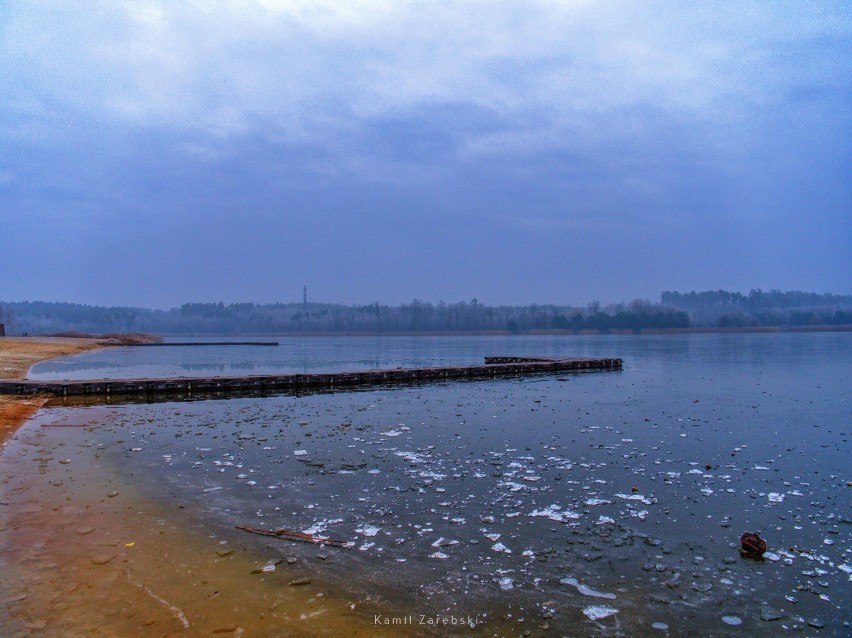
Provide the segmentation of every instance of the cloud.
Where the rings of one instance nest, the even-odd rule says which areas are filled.
[[[665,254],[678,255],[678,275],[724,288],[726,277],[746,279],[750,246],[760,245],[763,288],[785,285],[771,280],[772,263],[796,237],[809,238],[809,261],[796,264],[818,281],[840,281],[837,255],[849,255],[850,186],[842,168],[849,164],[851,19],[845,3],[757,2],[677,3],[516,1],[472,2],[282,0],[110,1],[71,3],[35,0],[5,5],[0,24],[0,212],[23,235],[53,223],[67,229],[74,253],[102,271],[114,259],[134,255],[127,272],[142,272],[148,251],[188,268],[215,248],[235,274],[286,263],[287,271],[309,274],[311,255],[324,256],[328,289],[348,257],[333,246],[357,241],[380,266],[411,278],[397,285],[399,301],[431,289],[437,297],[503,295],[500,280],[521,286],[525,277],[539,282],[541,300],[561,290],[558,269],[568,259],[574,270],[613,253],[631,276],[601,271],[586,284],[619,286],[626,298],[668,287]],[[0,236],[0,266],[63,263],[63,258],[41,259],[44,246]],[[295,228],[303,233],[287,254],[276,252],[277,240]],[[229,240],[240,246],[248,266],[224,257]],[[435,254],[447,262],[438,283],[428,280]],[[410,258],[405,273],[379,254],[383,245],[396,258]],[[516,254],[514,275],[489,250]],[[385,280],[367,258],[358,257],[360,272]],[[488,254],[479,270],[465,250]],[[451,265],[465,263],[465,277],[454,282]],[[151,251],[126,246],[134,237],[144,238]],[[364,282],[358,295],[381,298]],[[341,284],[340,293],[355,294],[352,282]],[[651,290],[626,291],[644,280]],[[650,265],[643,271],[631,261],[640,257]],[[275,298],[257,283],[258,297]]]
[[[1,36],[5,73],[12,78],[12,102],[19,112],[28,110],[27,101],[35,97],[43,108],[70,109],[91,117],[133,125],[198,129],[227,137],[275,122],[275,133],[298,139],[328,137],[362,119],[396,116],[434,104],[467,104],[522,119],[526,113],[547,114],[544,125],[646,104],[698,118],[717,118],[738,101],[745,107],[777,101],[790,82],[819,75],[822,82],[835,85],[843,80],[822,61],[783,59],[783,50],[822,38],[825,48],[850,35],[846,13],[787,3],[767,12],[764,5],[680,5],[624,2],[600,3],[290,2],[266,0],[254,2],[104,2],[79,4],[29,3],[12,6]],[[782,72],[765,70],[778,60],[786,63]]]

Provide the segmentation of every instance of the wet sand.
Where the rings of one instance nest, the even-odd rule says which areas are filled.
[[[3,636],[192,636],[196,635],[301,636],[368,636],[384,633],[373,625],[370,609],[359,607],[317,581],[304,555],[292,561],[292,544],[272,539],[263,553],[232,543],[226,543],[181,514],[180,505],[170,511],[135,494],[133,485],[99,460],[101,452],[97,445],[70,443],[76,438],[68,429],[68,446],[59,440],[65,434],[44,411],[20,430],[4,451],[0,480],[0,499],[3,516],[0,525],[0,615],[3,619]],[[312,554],[342,550],[309,546]]]

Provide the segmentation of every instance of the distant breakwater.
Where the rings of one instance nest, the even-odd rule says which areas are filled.
[[[306,391],[352,389],[374,386],[430,383],[457,380],[479,380],[506,377],[573,372],[622,370],[623,361],[619,358],[499,357],[486,357],[484,365],[389,369],[331,373],[213,377],[146,378],[67,381],[9,380],[0,381],[0,394],[15,395],[31,395],[46,394],[58,397],[84,397],[116,400],[146,397],[161,399],[170,396],[201,399],[211,395],[269,394]]]
[[[189,347],[212,346],[278,346],[280,342],[274,341],[211,341],[209,342],[156,342],[133,344],[133,347]]]

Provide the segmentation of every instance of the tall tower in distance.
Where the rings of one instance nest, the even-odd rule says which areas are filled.
[[[303,309],[306,313],[307,309],[307,288],[305,284],[303,287]]]

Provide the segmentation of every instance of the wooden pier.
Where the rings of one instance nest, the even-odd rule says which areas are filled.
[[[294,392],[349,389],[386,385],[417,384],[458,380],[470,380],[569,372],[622,370],[622,358],[591,359],[587,358],[519,357],[486,357],[484,365],[391,369],[330,373],[270,375],[254,375],[230,377],[199,377],[111,379],[68,381],[0,380],[0,394],[15,395],[49,394],[55,397],[81,397],[113,399],[147,397],[158,399],[173,396],[185,398],[202,398],[212,395],[272,394]]]

